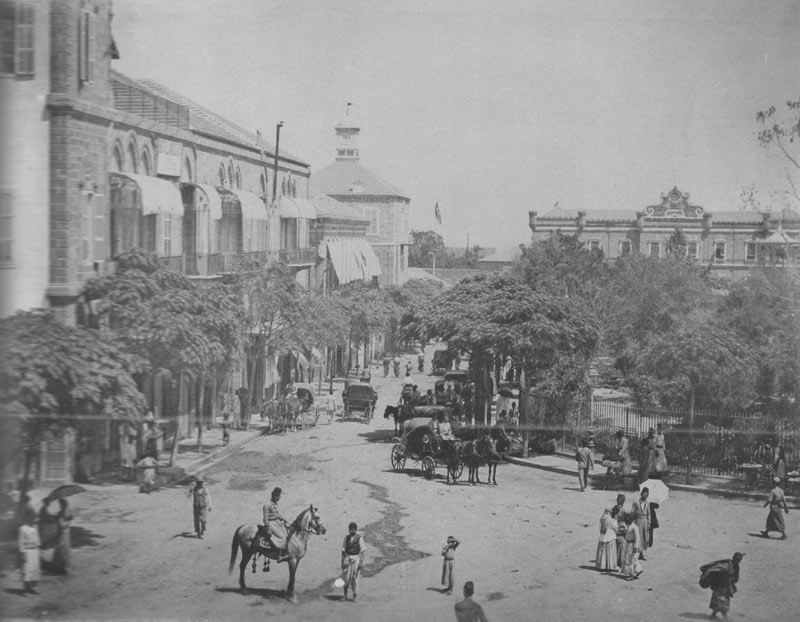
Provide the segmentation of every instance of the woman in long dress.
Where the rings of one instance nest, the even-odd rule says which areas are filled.
[[[639,559],[645,560],[644,552],[648,547],[649,528],[650,518],[650,505],[648,500],[649,490],[647,487],[643,487],[639,499],[633,502],[631,510],[631,517],[637,526],[641,539],[639,547]]]
[[[24,592],[37,594],[36,586],[41,577],[40,554],[40,540],[38,530],[36,526],[36,516],[34,512],[26,512],[24,524],[19,527],[18,534],[18,548],[20,559],[21,577]]]
[[[616,433],[616,439],[615,448],[621,464],[621,474],[624,476],[630,475],[632,470],[631,465],[631,460],[629,450],[629,443],[628,439],[624,434],[623,430],[618,430]]]
[[[636,578],[642,571],[638,561],[642,540],[638,528],[631,515],[627,514],[625,520],[626,525],[625,542],[623,553],[623,563],[621,569],[621,574],[630,578]]]
[[[654,446],[654,469],[656,473],[665,474],[668,472],[668,466],[665,451],[665,439],[662,424],[657,424],[657,430],[653,438]]]
[[[616,520],[611,517],[611,510],[606,508],[600,520],[600,535],[597,547],[595,564],[598,570],[605,571],[614,571],[618,569],[617,560],[616,534],[618,525]]]
[[[770,506],[770,511],[767,517],[765,530],[761,531],[763,536],[768,537],[770,531],[776,531],[780,533],[782,541],[786,539],[784,514],[788,512],[784,493],[780,486],[780,478],[776,477],[773,480],[774,486],[767,501],[765,502],[764,507]]]
[[[58,538],[53,559],[53,564],[56,570],[64,575],[68,574],[68,569],[70,564],[71,552],[71,524],[73,515],[65,499],[59,499],[60,507],[58,514],[56,515],[58,523]]]
[[[640,484],[649,479],[653,464],[653,457],[655,448],[654,439],[650,436],[641,439],[640,443],[638,461],[639,459],[638,478]]]

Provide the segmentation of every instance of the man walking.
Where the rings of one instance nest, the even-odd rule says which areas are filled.
[[[195,488],[192,491],[193,503],[194,526],[198,539],[202,539],[207,526],[207,513],[211,511],[211,501],[209,491],[202,476],[197,476]]]
[[[348,600],[348,590],[352,587],[353,601],[356,601],[357,595],[358,576],[363,563],[365,547],[363,539],[361,535],[357,533],[357,523],[351,522],[348,527],[348,535],[344,538],[341,556],[341,569],[346,572],[344,589],[344,600]]]
[[[455,604],[455,612],[457,622],[488,622],[481,605],[473,601],[472,597],[474,593],[474,585],[472,581],[467,581],[463,587],[464,599]]]
[[[588,441],[584,439],[581,445],[576,447],[575,457],[577,462],[578,476],[580,489],[583,493],[587,485],[588,477],[588,471],[594,468],[592,453],[588,446]]]

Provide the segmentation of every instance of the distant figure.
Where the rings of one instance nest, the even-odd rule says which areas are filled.
[[[451,535],[447,537],[446,543],[442,550],[441,554],[443,558],[442,580],[441,584],[446,587],[445,595],[452,595],[454,579],[453,575],[455,554],[455,550],[460,542]]]
[[[719,611],[727,619],[727,614],[730,609],[730,600],[737,590],[736,585],[740,575],[740,563],[745,554],[735,552],[732,559],[715,561],[700,567],[701,575],[699,583],[702,588],[712,588],[712,594],[709,606],[711,610],[711,617],[715,617]]]
[[[230,441],[230,434],[231,426],[229,416],[226,412],[223,417],[223,421],[221,426],[222,430],[222,434],[223,446],[227,446]]]
[[[635,579],[641,574],[642,570],[639,564],[639,555],[642,539],[638,528],[631,515],[626,513],[625,518],[626,529],[625,534],[625,541],[622,559],[621,574],[629,579]]]
[[[143,482],[140,488],[140,492],[149,494],[155,487],[156,483],[156,467],[160,465],[157,460],[151,455],[147,455],[137,463],[137,468],[143,469]]]
[[[473,601],[472,597],[474,593],[474,585],[472,581],[467,581],[463,587],[464,599],[455,604],[455,613],[457,622],[488,622],[481,605]]]
[[[324,405],[330,423],[333,419],[335,414],[336,406],[336,402],[334,394],[332,387],[326,397]]]
[[[653,437],[654,449],[654,462],[653,467],[655,472],[663,475],[668,472],[668,466],[665,451],[665,439],[663,431],[663,427],[661,423],[658,423],[656,432]]]
[[[782,444],[778,443],[774,448],[772,466],[774,477],[780,479],[782,484],[786,477],[786,465],[785,452]]]
[[[588,441],[585,438],[580,444],[576,444],[575,457],[577,465],[579,484],[581,492],[585,491],[588,480],[588,471],[594,469],[594,464],[591,450],[588,446]]]
[[[435,397],[432,389],[428,389],[426,395],[426,404],[429,405],[435,405]]]
[[[770,492],[768,500],[764,503],[764,507],[770,506],[770,511],[767,517],[765,530],[761,532],[765,537],[769,537],[769,531],[776,531],[781,533],[781,540],[786,540],[784,513],[788,515],[788,508],[786,502],[784,493],[780,486],[780,478],[776,477],[773,480],[774,486]]]
[[[36,524],[36,513],[28,511],[24,517],[24,523],[19,527],[17,545],[20,558],[20,567],[24,593],[38,594],[35,588],[41,577],[40,554],[40,539]]]
[[[650,478],[653,462],[653,458],[655,449],[654,436],[654,431],[651,427],[648,437],[640,439],[639,456],[638,483],[641,484]]]
[[[629,450],[629,442],[622,429],[616,432],[616,440],[615,447],[618,459],[621,464],[620,470],[622,475],[625,476],[630,475],[632,470],[631,465],[631,460]]]
[[[123,479],[127,481],[133,481],[135,474],[134,465],[136,458],[136,440],[138,435],[138,431],[136,425],[133,421],[126,421],[121,425],[120,432],[120,452],[121,464],[123,471]]]
[[[648,547],[649,532],[651,516],[650,502],[648,501],[649,491],[648,487],[643,487],[640,494],[640,498],[633,502],[631,509],[631,516],[638,528],[641,539],[639,547],[639,559],[645,560],[644,552]]]
[[[56,517],[58,527],[57,540],[54,553],[53,562],[53,566],[57,572],[64,575],[68,574],[71,558],[71,524],[73,519],[73,515],[66,499],[62,498],[59,501],[59,510]]]
[[[202,539],[207,527],[207,517],[212,508],[211,503],[210,493],[202,476],[198,476],[194,488],[191,492],[193,499],[193,510],[194,528],[198,539]]]
[[[600,520],[600,533],[596,553],[595,564],[597,569],[605,572],[617,570],[617,562],[618,558],[616,548],[616,543],[618,524],[616,520],[611,516],[611,509],[606,508]]]

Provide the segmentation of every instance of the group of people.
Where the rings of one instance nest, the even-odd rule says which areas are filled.
[[[18,527],[17,542],[18,561],[23,587],[23,594],[37,594],[36,586],[41,579],[42,559],[42,550],[53,549],[53,555],[51,565],[53,571],[59,574],[67,575],[69,571],[71,552],[71,527],[73,515],[66,499],[62,498],[58,499],[58,508],[55,512],[51,507],[52,500],[46,498],[37,514],[28,494],[24,494],[20,502],[20,526]]]
[[[618,494],[614,507],[605,509],[600,519],[600,534],[596,551],[595,565],[598,570],[605,572],[619,572],[628,579],[635,579],[644,571],[638,561],[646,561],[645,552],[653,546],[654,530],[659,527],[656,511],[660,504],[649,501],[649,488],[643,487],[638,498],[626,509],[626,495]]]

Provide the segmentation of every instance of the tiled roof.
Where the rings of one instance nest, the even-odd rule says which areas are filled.
[[[409,199],[407,195],[399,190],[359,163],[351,160],[337,161],[322,169],[313,173],[310,179],[311,190],[314,195],[324,194],[329,195],[351,195],[394,196]]]
[[[368,223],[370,219],[362,214],[360,211],[347,204],[335,200],[324,194],[311,196],[309,199],[316,209],[317,215],[317,220],[324,219],[335,219],[356,221]]]
[[[182,95],[155,81],[147,78],[133,79],[117,72],[112,72],[112,76],[187,108],[190,114],[190,129],[252,148],[256,148],[258,143],[256,134],[250,132]],[[301,164],[308,166],[307,164],[295,156],[281,149],[279,156],[286,159],[290,159]],[[274,155],[275,146],[262,139],[261,148],[266,152]]]

